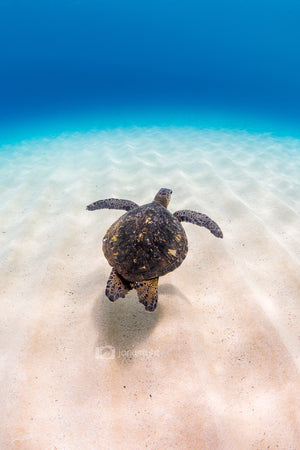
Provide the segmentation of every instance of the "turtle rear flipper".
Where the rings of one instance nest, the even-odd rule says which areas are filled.
[[[157,305],[158,295],[158,277],[155,278],[135,283],[134,287],[137,291],[138,296],[139,298],[139,302],[143,304],[144,305],[146,310],[151,312],[154,311]]]
[[[204,214],[195,211],[189,210],[179,210],[181,211],[176,211],[173,215],[181,222],[187,222],[192,223],[196,225],[205,227],[206,228],[215,236],[219,238],[223,238],[223,234],[219,226],[210,218]]]
[[[99,209],[115,209],[129,211],[139,206],[134,202],[133,201],[120,199],[111,198],[109,199],[99,200],[95,202],[92,203],[86,207],[86,209],[91,211]]]
[[[110,301],[114,302],[115,301],[119,298],[124,298],[128,292],[132,289],[132,287],[131,283],[126,280],[117,273],[115,269],[112,269],[111,273],[108,280],[105,292]]]

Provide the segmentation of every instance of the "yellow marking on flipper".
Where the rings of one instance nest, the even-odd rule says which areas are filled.
[[[176,256],[177,251],[173,249],[168,249],[168,253],[173,256]]]

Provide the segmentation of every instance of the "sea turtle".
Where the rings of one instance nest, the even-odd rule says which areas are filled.
[[[106,287],[106,294],[109,299],[114,302],[120,297],[124,297],[132,288],[136,289],[140,301],[147,311],[154,311],[157,305],[158,291],[158,278],[174,270],[183,262],[188,250],[188,244],[186,234],[180,222],[188,222],[205,227],[215,236],[219,238],[223,237],[220,227],[206,215],[190,210],[180,210],[172,214],[167,209],[172,193],[171,189],[162,188],[158,192],[151,203],[141,206],[129,200],[111,198],[97,201],[87,206],[86,210],[109,209],[118,209],[127,211],[107,231],[103,239],[103,252],[112,268]]]

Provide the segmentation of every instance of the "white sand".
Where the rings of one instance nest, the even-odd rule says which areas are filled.
[[[51,450],[104,449],[300,449],[300,335],[300,141],[229,131],[198,130],[191,128],[121,129],[26,142],[1,149],[0,165],[1,362],[0,400],[1,404],[1,449]],[[161,186],[174,189],[169,210],[189,208],[208,214],[222,227],[224,240],[217,239],[205,229],[184,224],[189,240],[189,254],[180,268],[160,279],[158,308],[155,313],[146,313],[134,292],[113,304],[105,297],[104,290],[110,269],[101,251],[101,240],[108,226],[121,215],[120,211],[85,211],[85,205],[101,198],[114,197],[127,198],[142,204],[150,201]]]

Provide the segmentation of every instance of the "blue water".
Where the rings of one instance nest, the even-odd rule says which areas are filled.
[[[300,5],[299,0],[253,0],[249,2],[219,0],[203,2],[199,0],[104,1],[94,0],[64,0],[40,1],[2,0],[0,6],[0,133],[1,143],[38,135],[115,126],[177,124],[254,129],[282,134],[299,135],[300,103],[300,29],[299,25]]]

